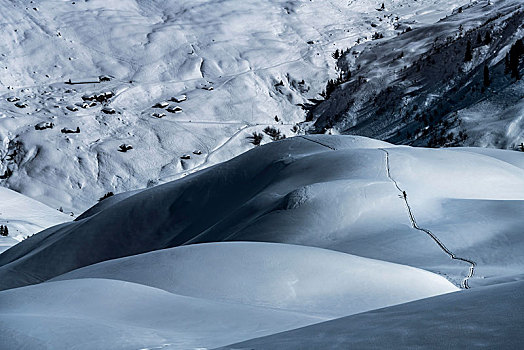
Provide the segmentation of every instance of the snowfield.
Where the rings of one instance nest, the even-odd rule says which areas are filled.
[[[0,236],[0,252],[2,252],[25,238],[30,236],[46,228],[65,222],[71,221],[74,218],[64,213],[60,212],[32,199],[8,189],[0,187],[0,224],[8,227],[9,231],[9,235],[5,237]]]
[[[431,349],[454,348],[483,348],[512,349],[519,348],[524,341],[521,326],[524,320],[521,310],[523,305],[523,282],[514,282],[476,290],[450,294],[342,318],[299,329],[224,347],[222,350],[245,349],[339,349],[358,348],[373,349],[396,348],[418,348]]]
[[[524,166],[520,152],[466,148],[434,150],[391,145],[384,142],[355,136],[307,136],[300,136],[262,146],[233,159],[169,183],[133,193],[107,198],[72,222],[52,227],[27,239],[0,255],[0,297],[3,305],[0,314],[5,344],[15,349],[29,343],[35,348],[98,348],[149,348],[162,347],[176,349],[213,348],[257,338],[247,347],[274,348],[330,347],[334,338],[337,344],[362,344],[377,317],[384,317],[392,330],[377,333],[377,341],[368,347],[384,345],[393,337],[399,346],[419,345],[417,323],[445,332],[467,314],[470,338],[488,345],[517,344],[519,337],[510,325],[506,344],[497,336],[491,343],[483,330],[502,320],[504,310],[511,307],[513,298],[501,301],[499,294],[521,293],[521,284],[508,282],[523,280],[524,248],[520,233],[524,195]],[[354,326],[362,321],[366,320],[358,337],[339,329]],[[520,314],[511,313],[506,322],[522,322]],[[312,326],[309,336],[301,336],[301,326]],[[318,332],[329,334],[329,338],[309,339]],[[472,344],[470,340],[451,340],[450,344]],[[481,307],[491,303],[494,311]],[[426,345],[435,346],[436,336]],[[405,331],[410,337],[396,336]],[[291,333],[273,334],[294,329]]]
[[[73,271],[52,280],[92,278],[117,279],[151,286],[176,294],[238,304],[245,304],[327,317],[338,317],[429,296],[459,290],[444,278],[428,272],[404,266],[316,248],[269,243],[230,242],[189,245],[104,262]]]
[[[302,314],[238,304],[224,303],[179,295],[144,285],[108,279],[82,279],[69,281],[53,282],[2,292],[2,313],[0,321],[3,330],[0,340],[3,346],[12,349],[28,347],[34,349],[151,349],[169,346],[173,349],[189,349],[214,347],[256,336],[261,336],[319,322],[326,319]],[[56,298],[60,294],[65,298]]]
[[[524,94],[524,7],[521,0],[452,1],[448,0],[220,0],[0,0],[0,207],[0,225],[9,227],[9,236],[0,236],[0,349],[141,349],[299,349],[470,348],[515,349],[522,346],[524,275],[524,152]]]
[[[391,38],[409,25],[415,27],[432,23],[451,13],[458,4],[451,0],[388,1],[387,12],[377,10],[377,1],[287,1],[229,0],[218,3],[213,1],[97,0],[68,2],[61,0],[3,0],[0,5],[2,43],[0,61],[0,160],[0,176],[9,170],[13,175],[0,181],[2,185],[52,206],[79,214],[91,206],[107,192],[121,193],[179,178],[190,172],[227,160],[254,147],[246,137],[270,125],[280,130],[283,135],[294,136],[293,126],[305,120],[306,112],[300,105],[308,104],[310,99],[319,99],[327,80],[336,76],[334,52],[371,39],[374,32],[379,31]],[[130,145],[134,148],[126,152],[118,152],[121,144]],[[62,133],[63,129],[74,130],[78,127],[80,133]],[[186,95],[186,101],[174,102],[181,95]],[[266,134],[262,143],[270,142]],[[99,99],[83,100],[96,95]],[[99,77],[109,78],[98,83]],[[35,131],[37,125],[46,127]]]
[[[48,283],[2,292],[3,310],[7,315],[1,317],[2,329],[9,330],[7,344],[25,343],[24,339],[37,338],[51,348],[66,348],[68,343],[80,349],[99,348],[124,348],[167,344],[174,349],[182,349],[215,347],[258,335],[265,335],[367,310],[457,290],[453,285],[440,276],[412,268],[314,248],[264,243],[214,243],[173,248],[102,263],[74,271]],[[69,296],[64,299],[56,298],[56,294]],[[88,334],[96,334],[93,340],[89,340]]]

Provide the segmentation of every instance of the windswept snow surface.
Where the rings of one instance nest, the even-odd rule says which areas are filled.
[[[211,243],[179,247],[105,262],[74,271],[50,282],[1,292],[0,297],[4,306],[0,318],[7,345],[29,343],[36,338],[51,349],[66,349],[74,343],[77,349],[107,348],[112,349],[168,345],[174,349],[205,348],[225,345],[231,342],[274,333],[350,314],[458,290],[445,279],[432,273],[413,268],[310,247],[263,243]],[[91,341],[88,334],[97,334]]]
[[[256,334],[261,336],[318,322],[326,319],[301,314],[237,304],[229,304],[178,295],[144,285],[105,279],[82,279],[68,281],[52,282],[1,292],[2,312],[0,316],[0,324],[3,330],[0,336],[0,343],[6,349],[156,349],[171,345],[173,349],[191,349],[222,345],[249,338]]]
[[[460,319],[474,337],[455,343],[499,345],[502,340],[477,333],[499,321],[504,310],[518,304],[508,299],[492,318],[489,303],[509,293],[520,293],[520,284],[507,282],[523,280],[524,242],[521,238],[524,204],[524,168],[520,153],[465,148],[440,150],[393,146],[381,141],[352,136],[307,135],[267,144],[233,159],[169,183],[113,199],[105,205],[101,202],[79,220],[44,230],[0,255],[0,299],[4,305],[0,314],[6,344],[16,348],[28,344],[50,348],[67,348],[72,340],[77,348],[93,348],[101,338],[111,349],[128,346],[151,348],[163,346],[174,349],[223,346],[339,317],[455,291],[468,274],[470,265],[450,258],[427,234],[413,228],[403,197],[394,183],[403,189],[419,226],[430,230],[452,253],[478,263],[468,284],[476,294],[466,291],[404,305],[406,309],[383,309],[390,332],[377,332],[381,345],[390,337],[424,324],[447,329],[442,318],[449,316],[453,326]],[[506,326],[509,346],[518,341],[512,323],[520,317],[511,313]],[[409,344],[419,344],[414,340],[404,339]],[[57,296],[69,296],[63,302]]]
[[[232,303],[239,303],[329,317],[343,316],[373,309],[389,304],[393,304],[458,290],[444,278],[429,272],[409,267],[332,251],[315,248],[280,244],[235,242],[199,244],[167,249],[105,262],[79,269],[58,277],[54,280],[89,278],[117,279],[151,286],[177,294]]]
[[[0,137],[2,141],[0,175],[9,169],[13,175],[1,181],[3,185],[57,208],[78,213],[88,208],[107,192],[118,193],[161,183],[233,157],[253,147],[245,137],[272,124],[288,137],[294,134],[291,130],[296,123],[304,121],[306,112],[298,105],[319,98],[327,80],[336,76],[334,52],[371,39],[372,33],[379,31],[390,37],[403,30],[408,24],[414,27],[435,22],[460,5],[450,0],[385,0],[388,11],[377,11],[378,1],[227,0],[218,2],[206,0],[103,0],[77,1],[48,0],[1,0],[0,5],[0,52]],[[83,101],[82,96],[112,92],[113,96],[102,102]],[[106,74],[111,80],[99,83],[68,85],[63,82],[93,81]],[[172,113],[163,108],[152,108],[159,103],[181,108],[181,113]],[[120,144],[133,145],[129,152],[118,152]],[[42,130],[34,130],[40,122],[55,126]],[[182,102],[172,102],[172,98],[184,94],[188,99]],[[76,130],[79,126],[80,133],[61,133],[62,129]],[[180,159],[187,153],[191,159]],[[203,154],[192,154],[199,149]]]

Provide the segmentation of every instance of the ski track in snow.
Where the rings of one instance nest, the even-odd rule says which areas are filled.
[[[407,193],[400,187],[395,179],[391,175],[389,159],[389,153],[386,149],[378,148],[385,153],[386,167],[386,172],[387,176],[393,183],[400,193],[400,197],[404,200],[407,210],[412,228],[425,233],[438,245],[440,249],[448,255],[451,259],[465,262],[470,265],[468,274],[464,278],[460,286],[463,289],[470,289],[468,282],[470,278],[474,275],[474,271],[477,264],[473,260],[458,256],[445,246],[443,242],[432,232],[428,229],[419,226],[413,213],[410,205],[407,199]],[[300,137],[311,142],[315,143],[332,150],[337,150],[336,148],[301,135]]]
[[[428,229],[420,227],[418,224],[407,199],[407,193],[400,187],[395,179],[391,176],[389,158],[389,152],[382,148],[379,149],[385,153],[386,166],[386,170],[388,178],[392,181],[397,189],[401,193],[400,197],[404,200],[408,213],[412,227],[417,230],[425,233],[432,238],[435,243],[439,246],[441,250],[445,252],[451,259],[465,262],[470,265],[468,274],[466,275],[461,284],[461,289],[469,289],[468,280],[473,276],[476,263],[472,260],[455,255],[452,251],[448,249],[438,237]]]
[[[309,141],[320,145],[330,149],[336,151],[337,149],[333,147],[318,141],[308,138],[304,136],[299,136],[302,138]]]

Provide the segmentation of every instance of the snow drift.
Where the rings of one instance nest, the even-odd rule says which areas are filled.
[[[297,312],[326,317],[341,316],[458,290],[443,277],[421,270],[409,267],[316,248],[268,243],[254,243],[236,242],[232,243],[213,243],[182,246],[104,262],[73,271],[52,280],[92,278],[117,279],[141,284],[165,290],[175,294],[225,302],[243,304]]]

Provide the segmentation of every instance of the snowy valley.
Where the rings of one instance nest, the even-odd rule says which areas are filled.
[[[181,177],[188,173],[231,158],[254,147],[246,138],[256,132],[264,135],[263,143],[297,133],[308,112],[302,107],[319,98],[327,81],[338,75],[333,53],[371,39],[376,31],[393,38],[408,26],[423,26],[449,14],[457,5],[452,1],[392,1],[384,12],[375,1],[243,1],[229,0],[216,5],[214,1],[91,0],[70,2],[61,0],[22,1],[0,1],[0,11],[5,16],[2,30],[6,39],[1,45],[0,106],[0,137],[4,145],[0,150],[2,185],[52,206],[78,215],[108,192],[118,193],[151,186]],[[267,135],[262,132],[268,126],[278,129],[280,134]],[[120,145],[131,146],[132,150],[122,153]]]
[[[524,231],[524,84],[524,5],[518,0],[478,1],[461,4],[446,0],[334,1],[272,0],[264,1],[58,0],[0,0],[1,31],[0,58],[0,349],[286,349],[482,348],[515,349],[524,345]]]

